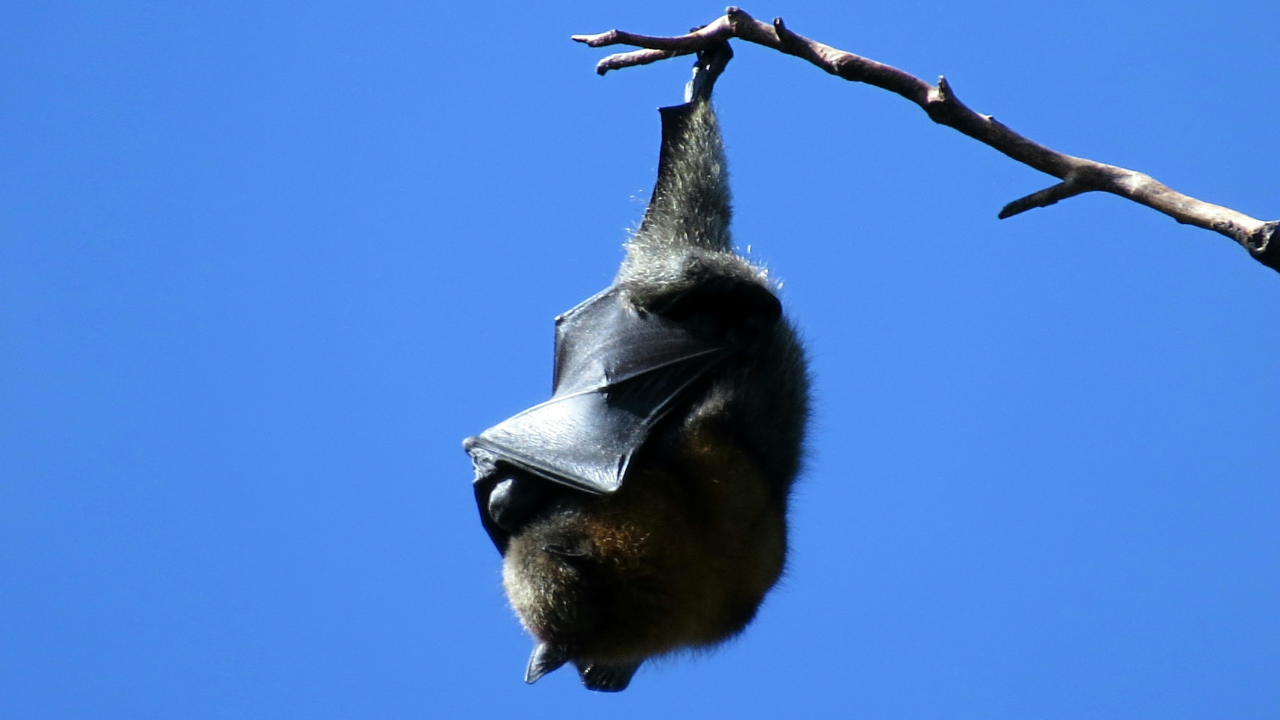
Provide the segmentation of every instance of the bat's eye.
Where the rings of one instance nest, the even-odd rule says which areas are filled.
[[[506,478],[498,482],[489,495],[488,506],[489,515],[497,525],[508,532],[515,534],[543,509],[558,494],[551,484],[540,479],[521,475]]]

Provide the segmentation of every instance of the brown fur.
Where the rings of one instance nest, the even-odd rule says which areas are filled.
[[[580,663],[639,660],[683,648],[713,645],[738,632],[751,620],[762,597],[780,576],[785,555],[786,531],[783,509],[772,503],[764,478],[746,454],[713,431],[704,428],[684,435],[677,450],[658,465],[638,468],[616,495],[596,498],[573,511],[554,513],[528,526],[512,539],[504,564],[504,585],[524,626],[541,641],[558,648]],[[549,544],[579,548],[585,555],[570,560],[542,549]]]

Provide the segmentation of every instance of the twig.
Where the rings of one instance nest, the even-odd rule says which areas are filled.
[[[1063,181],[1006,205],[998,215],[1002,219],[1084,193],[1097,191],[1111,193],[1158,210],[1179,222],[1214,231],[1238,242],[1258,261],[1280,273],[1280,221],[1262,221],[1225,207],[1209,203],[1177,192],[1142,173],[1060,153],[1027,139],[988,115],[978,114],[959,101],[943,76],[936,87],[902,70],[803,37],[787,29],[780,17],[771,24],[762,23],[736,7],[728,7],[724,16],[687,34],[673,37],[644,36],[616,30],[594,35],[574,35],[573,39],[593,47],[627,45],[643,49],[607,56],[596,65],[598,74],[696,52],[720,41],[737,38],[799,57],[847,81],[866,83],[898,94],[922,108],[933,121],[952,128],[1000,151],[1015,160]]]

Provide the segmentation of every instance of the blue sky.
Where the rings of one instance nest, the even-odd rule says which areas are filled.
[[[568,35],[615,28],[668,35],[717,17],[722,5],[657,1],[645,3],[221,3],[7,3],[0,11],[0,620],[0,715],[10,718],[337,718],[654,716],[984,718],[1276,718],[1280,708],[1280,382],[1280,277],[1222,238],[1110,196],[1086,196],[999,222],[999,207],[1052,181],[928,119],[900,97],[835,79],[798,60],[744,44],[716,91],[736,190],[736,241],[773,271],[811,352],[817,399],[810,458],[793,506],[790,573],[744,636],[713,654],[647,666],[621,696],[589,694],[565,671],[527,688],[520,680],[530,646],[500,594],[498,557],[476,519],[461,440],[549,394],[552,317],[609,283],[657,168],[658,107],[679,101],[687,59],[596,77],[591,68],[606,53],[569,42]],[[760,19],[781,14],[793,30],[931,79],[945,73],[965,103],[1058,150],[1147,172],[1177,189],[1267,220],[1280,217],[1276,2],[1126,3],[1044,2],[745,5]]]

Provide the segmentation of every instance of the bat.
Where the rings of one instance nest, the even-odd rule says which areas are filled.
[[[800,467],[808,412],[808,375],[803,350],[764,271],[733,251],[729,231],[731,212],[723,149],[709,95],[732,54],[727,43],[700,53],[682,105],[661,109],[662,136],[657,183],[640,227],[627,242],[627,255],[612,285],[556,319],[553,397],[463,441],[475,469],[474,491],[483,527],[502,555],[504,589],[523,626],[537,639],[524,676],[529,683],[572,661],[587,689],[623,691],[644,660],[684,649],[713,647],[744,629],[785,567],[788,493]]]

